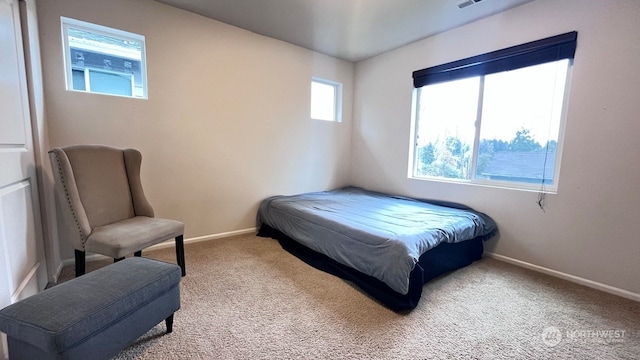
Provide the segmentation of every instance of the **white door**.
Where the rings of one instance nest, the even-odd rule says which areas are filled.
[[[41,291],[47,285],[47,276],[39,213],[37,185],[33,143],[30,121],[28,95],[18,0],[0,0],[0,308]],[[6,345],[0,339],[0,358],[6,357]]]

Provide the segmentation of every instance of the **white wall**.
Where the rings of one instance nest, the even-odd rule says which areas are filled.
[[[25,0],[20,2],[22,19],[23,39],[25,46],[25,57],[30,105],[30,110],[36,168],[38,180],[39,201],[47,264],[47,272],[50,282],[57,282],[57,275],[61,269],[61,260],[59,244],[57,233],[53,176],[47,153],[50,147],[49,143],[48,126],[45,116],[45,107],[41,56],[40,51],[37,10],[35,0]]]
[[[500,226],[501,236],[488,244],[487,251],[639,294],[640,290],[640,192],[636,188],[640,173],[640,143],[635,139],[640,133],[640,105],[636,94],[640,93],[640,44],[637,40],[640,1],[605,1],[538,0],[359,63],[354,65],[148,0],[129,1],[123,0],[38,0],[47,122],[51,147],[91,142],[140,149],[143,153],[142,182],[158,216],[185,221],[187,239],[253,227],[258,202],[268,195],[325,189],[348,184],[350,171],[351,184],[418,197],[443,199],[467,204],[493,216]],[[407,178],[412,87],[411,74],[414,70],[574,30],[579,31],[558,194],[549,196],[546,213],[537,208],[535,193],[413,180]],[[65,16],[146,35],[150,100],[137,100],[65,91],[59,16]],[[344,121],[340,124],[309,120],[309,80],[314,75],[344,83]],[[62,241],[62,258],[72,258],[71,249]]]
[[[640,160],[640,102],[638,98],[640,91],[640,25],[640,1],[613,1],[537,0],[522,6],[412,44],[357,64],[352,149],[352,183],[369,188],[424,198],[434,198],[464,203],[492,216],[500,227],[500,236],[488,244],[487,251],[640,295]],[[545,213],[536,203],[537,193],[407,179],[407,169],[410,140],[412,71],[566,32],[578,30],[578,42],[573,72],[558,194],[549,196]]]
[[[267,196],[326,189],[346,185],[349,176],[351,128],[352,124],[353,64],[259,35],[150,0],[47,0],[38,2],[38,9],[50,146],[63,146],[82,143],[97,143],[138,149],[143,153],[142,179],[146,194],[159,217],[178,219],[186,224],[186,239],[255,227],[255,215],[260,201]],[[132,99],[65,91],[60,23],[60,15],[141,34],[146,37],[149,100]],[[310,120],[310,82],[313,75],[344,83],[343,123]],[[62,258],[72,258],[72,249],[62,240]]]

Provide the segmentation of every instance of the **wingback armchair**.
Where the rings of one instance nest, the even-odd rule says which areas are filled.
[[[153,209],[144,195],[140,177],[141,153],[134,149],[120,149],[99,145],[78,145],[55,149],[48,151],[55,179],[55,186],[64,224],[61,232],[73,246],[75,251],[75,271],[77,276],[85,274],[85,253],[90,252],[112,257],[116,262],[128,255],[142,256],[142,249],[175,237],[176,260],[182,271],[182,276],[186,275],[183,237],[185,224],[174,220],[155,218]]]

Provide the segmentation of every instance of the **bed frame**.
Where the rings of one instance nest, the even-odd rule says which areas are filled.
[[[483,242],[487,237],[479,237],[469,240],[456,243],[442,243],[420,256],[418,263],[410,274],[408,294],[400,294],[381,281],[377,279],[340,263],[322,254],[310,249],[279,231],[262,223],[257,236],[270,237],[278,240],[284,249],[313,267],[352,282],[372,297],[395,312],[406,312],[415,308],[421,297],[423,285],[438,276],[469,265],[475,261],[481,259],[483,251]]]

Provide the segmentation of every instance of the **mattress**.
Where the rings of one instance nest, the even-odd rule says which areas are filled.
[[[347,187],[334,190],[286,196],[274,196],[264,200],[258,209],[258,226],[266,225],[314,252],[323,255],[348,269],[353,269],[378,281],[400,295],[408,295],[411,285],[412,273],[425,253],[443,244],[455,244],[470,240],[487,239],[496,232],[496,224],[489,216],[458,204],[440,203],[380,193],[354,187]]]

